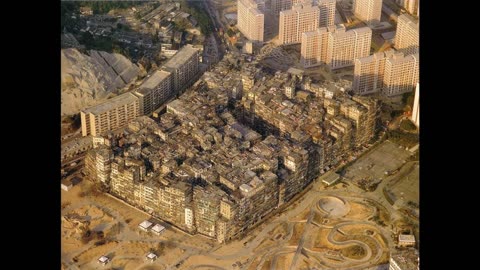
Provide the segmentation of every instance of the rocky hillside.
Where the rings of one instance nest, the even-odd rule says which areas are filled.
[[[87,55],[82,53],[76,49],[70,48],[61,51],[61,115],[71,115],[77,113],[82,109],[100,103],[109,97],[116,94],[118,90],[128,86],[135,81],[140,74],[145,72],[140,67],[134,64],[121,54],[90,50]]]

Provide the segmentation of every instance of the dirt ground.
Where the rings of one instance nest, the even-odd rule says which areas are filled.
[[[349,213],[348,213],[346,217],[352,219],[361,220],[366,219],[372,215],[374,210],[370,207],[366,205],[359,203],[355,202],[351,202],[350,205],[351,208]]]

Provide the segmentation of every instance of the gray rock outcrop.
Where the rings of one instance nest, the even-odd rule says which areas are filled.
[[[123,55],[115,53],[109,53],[101,51],[90,50],[87,55],[73,48],[61,50],[61,115],[71,115],[77,113],[83,108],[95,105],[114,95],[121,89],[127,87],[137,79],[142,70]]]

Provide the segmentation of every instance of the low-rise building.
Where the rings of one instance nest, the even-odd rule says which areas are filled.
[[[415,241],[415,237],[414,235],[404,234],[399,234],[398,239],[398,245],[401,247],[414,247],[416,242]]]
[[[144,221],[139,224],[139,228],[144,231],[148,231],[147,232],[151,229],[150,228],[153,224],[153,223],[147,220]]]
[[[98,263],[104,266],[109,263],[110,259],[109,258],[105,256],[101,256],[98,260]]]
[[[339,180],[340,180],[340,175],[334,172],[332,172],[332,173],[324,177],[323,177],[322,181],[325,185],[330,186],[334,184]]]
[[[376,53],[367,57],[359,58],[355,60],[354,78],[353,85],[353,90],[356,94],[363,95],[379,92],[386,96],[393,96],[412,91],[419,79],[419,54],[415,54],[405,56],[403,53],[392,50]]]
[[[165,229],[165,227],[159,224],[155,224],[151,229],[152,232],[158,235],[160,235]]]
[[[157,255],[151,252],[150,252],[146,255],[146,259],[152,262],[156,260],[158,257]]]
[[[69,191],[73,186],[73,184],[70,179],[63,179],[61,182],[61,189],[66,190],[64,191]]]

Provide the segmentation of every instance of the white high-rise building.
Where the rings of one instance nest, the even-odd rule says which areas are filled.
[[[368,27],[364,27],[353,29],[347,31],[344,25],[334,25],[327,28],[323,27],[311,32],[307,32],[302,35],[301,56],[301,62],[304,67],[308,67],[317,66],[323,64],[327,64],[332,69],[336,69],[354,65],[354,59],[368,56],[370,52],[372,34],[372,30]]]
[[[335,24],[336,1],[337,0],[318,0],[318,6],[320,10],[320,27],[326,27],[331,26]]]
[[[279,24],[279,40],[281,44],[291,44],[300,43],[302,35],[305,32],[313,31],[319,27],[320,13],[320,9],[316,6],[312,6],[312,3],[306,4],[299,3],[294,5],[291,10],[280,11]]]
[[[381,16],[382,4],[382,0],[355,0],[353,9],[354,13],[355,16],[368,24],[377,24],[380,22]]]
[[[394,47],[399,51],[403,52],[405,55],[412,54],[419,52],[419,25],[415,19],[411,16],[407,14],[403,14],[398,17],[396,34],[395,38]]]
[[[252,41],[263,42],[264,40],[264,32],[265,18],[264,11],[265,5],[264,1],[260,0],[238,0],[237,11],[237,26],[240,31],[247,38]]]
[[[405,56],[401,53],[396,53],[391,57],[386,59],[385,65],[384,78],[384,85],[382,90],[382,94],[386,96],[392,96],[401,94],[412,91],[416,85],[419,80],[419,57],[418,53],[416,54]]]
[[[380,91],[383,87],[383,83],[386,59],[394,54],[394,50],[392,49],[383,52],[378,52],[366,57],[355,59],[354,78],[352,87],[355,94],[363,95],[373,93]]]
[[[392,96],[401,94],[412,90],[418,82],[419,61],[418,54],[406,56],[400,52],[394,52],[392,49],[384,52],[379,52],[367,57],[361,58],[355,60],[354,79],[352,87],[353,91],[357,94],[362,95],[373,93],[380,91],[387,96]]]

